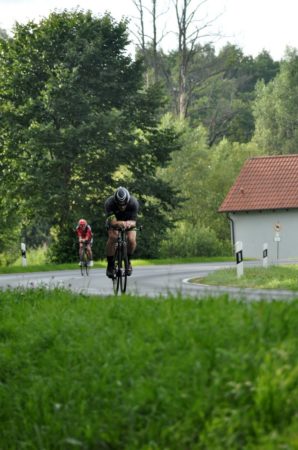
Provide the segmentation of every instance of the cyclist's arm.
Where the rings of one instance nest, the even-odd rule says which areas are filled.
[[[90,241],[92,240],[93,235],[90,225],[89,227],[86,234],[85,240]]]
[[[134,220],[128,220],[126,221],[125,222],[125,228],[130,229],[130,228],[134,228],[136,225],[136,221]]]
[[[124,220],[119,221],[114,214],[110,215],[109,215],[106,222],[108,227],[130,228],[132,228],[136,226],[136,222],[135,220],[131,220],[123,221]]]

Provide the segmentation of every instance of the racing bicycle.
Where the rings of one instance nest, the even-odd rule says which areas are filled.
[[[138,231],[142,230],[142,226],[137,228],[135,227],[127,229],[117,226],[113,226],[113,230],[114,229],[119,231],[116,244],[115,243],[116,248],[114,258],[114,274],[112,279],[113,283],[113,288],[115,295],[120,291],[123,293],[126,293],[128,272],[129,266],[127,254],[127,231],[135,230]]]
[[[90,260],[87,253],[87,247],[88,241],[83,241],[82,253],[81,254],[80,265],[81,275],[84,276],[84,275],[88,276],[90,271]]]

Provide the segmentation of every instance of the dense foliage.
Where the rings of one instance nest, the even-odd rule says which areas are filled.
[[[66,11],[60,14],[54,13],[38,24],[30,23],[16,26],[14,37],[1,42],[0,68],[1,116],[1,191],[3,216],[9,216],[3,225],[11,227],[10,221],[20,222],[28,235],[36,224],[41,228],[47,227],[52,238],[51,258],[62,262],[76,257],[74,246],[74,227],[80,216],[84,216],[92,226],[97,237],[94,241],[95,255],[102,258],[105,236],[103,205],[106,197],[112,194],[117,184],[124,184],[138,196],[142,205],[143,222],[146,227],[146,245],[139,251],[147,256],[154,255],[156,244],[156,233],[163,235],[165,216],[173,204],[175,196],[172,188],[155,176],[156,168],[166,164],[170,152],[177,147],[176,136],[172,128],[159,127],[158,112],[163,102],[162,93],[158,86],[150,86],[146,91],[143,87],[141,60],[134,61],[124,53],[128,42],[126,22],[115,23],[109,15],[97,19],[88,13]]]
[[[108,16],[98,19],[88,13],[74,12],[59,14],[53,13],[39,24],[16,25],[14,37],[1,43],[0,75],[2,131],[1,156],[1,196],[3,200],[3,209],[9,208],[9,220],[21,221],[24,228],[31,230],[34,225],[46,225],[51,232],[53,242],[51,248],[52,259],[63,261],[74,257],[74,225],[80,216],[86,217],[93,227],[99,239],[95,240],[95,253],[103,248],[105,235],[103,211],[103,204],[106,197],[111,194],[118,184],[124,184],[140,198],[145,225],[149,216],[151,226],[146,230],[147,246],[154,254],[155,244],[154,234],[163,230],[163,216],[174,200],[173,190],[155,176],[156,166],[164,165],[175,146],[175,135],[171,129],[160,128],[156,114],[163,100],[159,88],[152,86],[145,92],[142,83],[142,66],[140,60],[134,61],[124,53],[128,40],[125,22],[116,23]]]
[[[194,40],[191,45],[165,53],[154,41],[142,44],[134,58],[128,54],[129,34],[128,22],[124,19],[118,23],[108,14],[98,18],[87,12],[66,10],[61,13],[53,13],[39,23],[16,24],[13,36],[9,36],[2,30],[0,34],[0,215],[0,263],[5,264],[16,258],[21,238],[32,248],[45,243],[50,246],[49,257],[56,262],[75,260],[77,251],[74,230],[77,220],[83,215],[93,227],[95,259],[104,257],[106,234],[104,226],[103,202],[119,184],[124,184],[140,199],[144,231],[138,245],[137,256],[145,257],[168,256],[181,251],[184,255],[220,254],[230,248],[229,222],[217,210],[247,157],[263,154],[295,153],[297,137],[297,50],[289,48],[282,61],[274,61],[266,50],[255,57],[245,55],[239,47],[228,43],[217,54],[212,44]],[[195,236],[192,246],[190,229]]]
[[[298,138],[298,129],[297,125],[298,113],[298,49],[289,49],[286,53],[285,58],[281,65],[280,73],[267,85],[263,82],[258,83],[256,92],[257,94],[254,106],[254,111],[256,126],[255,140],[259,146],[263,148],[268,154],[290,154],[298,152],[298,148],[297,144]]]

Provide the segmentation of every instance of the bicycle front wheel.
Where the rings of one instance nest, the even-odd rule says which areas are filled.
[[[89,275],[89,271],[90,269],[88,263],[88,256],[86,250],[84,249],[81,262],[81,272],[82,276],[86,275],[87,276]]]
[[[80,262],[80,267],[81,275],[84,276],[85,269],[84,264],[83,258]]]
[[[114,261],[114,263],[115,269],[113,279],[113,286],[114,294],[117,295],[120,287],[121,271],[121,262],[120,264],[121,258],[121,253],[120,255],[117,247],[115,254]],[[120,260],[119,258],[120,256]]]
[[[121,260],[121,292],[124,293],[126,292],[127,282],[127,281],[128,261],[126,252],[124,250],[123,253]]]

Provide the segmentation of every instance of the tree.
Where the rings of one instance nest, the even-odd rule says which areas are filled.
[[[199,14],[202,10],[202,6],[208,1],[206,0],[193,2],[193,0],[173,0],[175,10],[178,29],[178,48],[179,70],[178,83],[179,87],[178,104],[179,118],[186,118],[189,104],[189,94],[188,90],[189,80],[189,70],[194,57],[201,46],[199,41],[203,38],[211,37],[211,33],[210,29],[216,19],[206,20],[202,19]],[[192,5],[194,5],[192,10]]]
[[[234,183],[246,159],[264,154],[253,142],[246,143],[230,142],[224,137],[218,144],[213,146],[209,152],[208,166],[209,170],[207,175],[203,182],[203,187],[205,194],[202,198],[200,203],[202,220],[203,224],[211,224],[211,228],[213,229],[220,240],[230,239],[230,226],[225,216],[218,213],[218,209],[223,201],[229,190]]]
[[[161,60],[159,56],[158,47],[161,43],[167,33],[163,31],[159,34],[160,29],[158,25],[159,18],[166,13],[163,11],[159,12],[158,7],[159,4],[157,0],[150,0],[147,4],[142,0],[132,0],[138,12],[138,19],[135,23],[137,32],[132,32],[134,36],[136,36],[138,44],[137,50],[142,56],[145,62],[146,70],[146,81],[147,85],[155,83],[159,81],[160,67]],[[145,28],[145,17],[148,16],[152,25],[150,32]]]
[[[103,250],[105,235],[102,214],[104,200],[120,182],[125,182],[136,194],[140,193],[145,216],[148,203],[147,196],[155,198],[159,207],[160,230],[163,229],[164,208],[174,203],[172,189],[155,179],[155,170],[161,164],[166,164],[170,152],[175,145],[175,134],[169,129],[161,129],[158,122],[159,110],[163,100],[161,91],[153,87],[146,92],[143,88],[143,68],[140,60],[134,61],[124,53],[128,42],[127,21],[116,23],[109,14],[97,19],[89,12],[65,11],[59,14],[53,13],[38,24],[31,22],[25,25],[16,25],[14,38],[1,43],[0,70],[0,87],[3,143],[1,147],[2,167],[2,194],[5,186],[11,187],[11,195],[20,199],[20,216],[32,225],[38,220],[48,221],[52,228],[53,244],[52,257],[61,261],[75,258],[73,225],[80,216],[85,216],[93,226],[97,234],[98,253]],[[149,242],[156,242],[147,229]],[[163,188],[161,196],[156,186]]]
[[[210,148],[208,144],[208,132],[202,125],[194,129],[188,125],[186,121],[177,121],[176,125],[181,141],[181,150],[173,153],[171,164],[162,171],[162,177],[180,190],[181,208],[174,210],[174,217],[178,227],[178,235],[181,242],[185,234],[185,247],[189,242],[188,236],[192,236],[191,242],[199,241],[198,237],[206,239],[206,235],[215,235],[218,242],[229,242],[229,224],[224,215],[218,213],[218,209],[228,191],[234,182],[246,158],[262,154],[261,150],[253,143],[232,143],[225,139]],[[209,250],[197,242],[198,251],[213,252],[215,247],[217,251],[221,248],[212,238],[209,243]],[[183,247],[183,245],[177,246],[177,233],[172,236],[177,248]]]
[[[283,154],[298,153],[297,141],[298,139],[298,128],[297,124],[298,116],[298,51],[295,49],[288,49],[284,59],[281,63],[280,73],[266,86],[264,82],[260,82],[257,87],[256,100],[254,106],[254,115],[256,123],[256,131],[254,137],[255,142],[268,154]]]
[[[192,123],[196,124],[199,119],[208,130],[208,136],[209,146],[218,143],[224,136],[232,141],[247,142],[251,140],[254,130],[254,120],[252,110],[252,105],[255,94],[255,86],[258,80],[262,79],[267,82],[274,78],[279,69],[279,64],[274,62],[268,53],[262,52],[255,59],[249,56],[245,56],[240,48],[227,43],[216,56],[212,46],[208,52],[198,54],[193,62],[191,70],[192,77],[196,80],[190,101],[189,114]]]
[[[4,40],[8,39],[8,35],[5,29],[0,28],[0,38],[2,39],[6,39]]]
[[[201,41],[212,37],[211,28],[216,18],[205,20],[203,7],[209,0],[197,1],[199,0],[172,0],[168,3],[173,6],[173,12],[176,18],[177,30],[169,30],[165,19],[162,33],[158,25],[158,21],[164,14],[169,13],[170,16],[172,12],[170,6],[165,12],[160,12],[158,0],[149,0],[150,6],[143,0],[133,0],[139,14],[138,39],[143,57],[146,63],[147,72],[151,67],[154,75],[152,78],[154,83],[160,79],[161,74],[165,76],[167,72],[162,50],[158,48],[165,36],[171,33],[177,35],[177,47],[173,52],[175,56],[177,71],[174,76],[176,85],[172,92],[175,96],[175,107],[178,115],[181,119],[187,117],[192,87],[192,82],[190,72],[192,62],[196,54],[204,46]],[[149,15],[152,25],[151,33],[145,32],[145,22],[144,18],[146,14]]]

